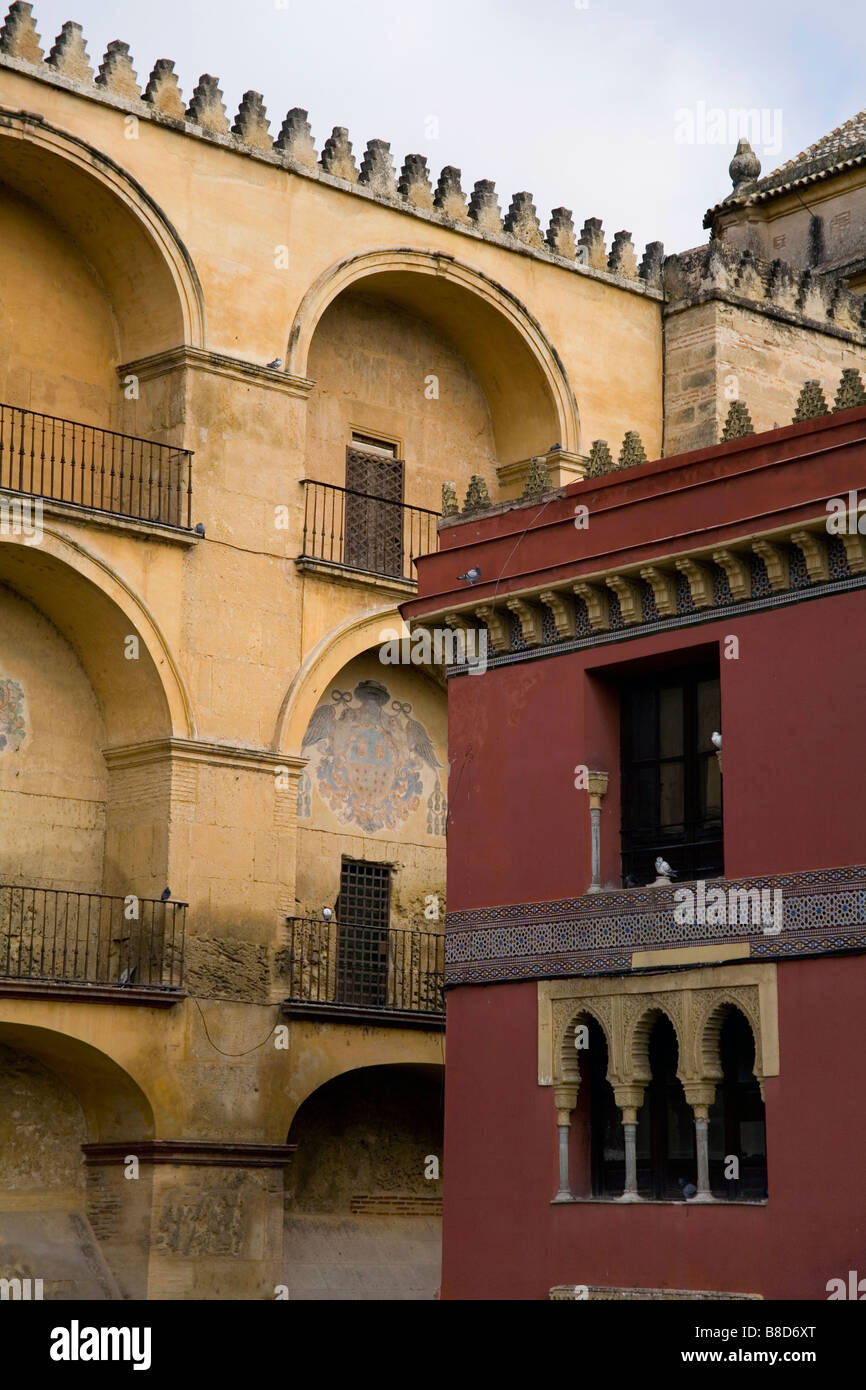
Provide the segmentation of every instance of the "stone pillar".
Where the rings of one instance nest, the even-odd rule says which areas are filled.
[[[554,1086],[554,1099],[557,1115],[559,1171],[558,1191],[553,1201],[560,1202],[572,1200],[569,1176],[569,1148],[571,1113],[575,1107],[579,1082]]]
[[[609,773],[590,770],[588,774],[588,788],[590,800],[591,835],[591,882],[588,892],[593,893],[601,890],[601,804],[608,788]]]
[[[715,1200],[710,1189],[708,1146],[708,1112],[715,1096],[716,1082],[712,1081],[684,1082],[684,1089],[687,1100],[692,1107],[695,1119],[696,1149],[696,1160],[697,1172],[696,1177],[697,1195],[690,1200],[697,1202],[711,1202]]]
[[[614,1087],[615,1101],[622,1111],[625,1142],[625,1158],[626,1168],[623,1194],[618,1200],[624,1202],[635,1202],[643,1200],[639,1195],[637,1181],[636,1148],[637,1114],[643,1102],[643,1085],[627,1085]]]

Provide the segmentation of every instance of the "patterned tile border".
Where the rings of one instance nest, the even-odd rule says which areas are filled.
[[[705,889],[781,891],[782,929],[778,934],[768,933],[752,922],[714,926],[677,923],[674,918],[676,886],[607,892],[570,899],[465,910],[446,915],[445,985],[630,972],[633,953],[650,949],[685,948],[727,943],[749,943],[751,959],[771,960],[844,951],[866,951],[866,865],[836,869],[737,879],[707,880]]]

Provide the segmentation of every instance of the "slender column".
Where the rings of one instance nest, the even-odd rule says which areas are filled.
[[[601,890],[601,804],[608,787],[609,774],[605,772],[592,771],[588,773],[588,788],[590,799],[591,837],[591,882],[588,892],[595,893]]]
[[[706,1080],[692,1081],[683,1082],[686,1098],[692,1108],[695,1119],[696,1153],[697,1174],[696,1179],[697,1192],[691,1202],[715,1202],[710,1186],[708,1145],[709,1111],[715,1094],[716,1082]]]
[[[571,1200],[569,1169],[569,1148],[571,1115],[577,1100],[578,1083],[554,1086],[554,1098],[557,1114],[559,1171],[558,1191],[553,1201],[562,1202]]]
[[[643,1200],[638,1193],[636,1150],[637,1113],[643,1101],[643,1085],[626,1085],[614,1086],[615,1099],[622,1112],[625,1143],[625,1181],[622,1196],[616,1200],[624,1202],[638,1202]]]

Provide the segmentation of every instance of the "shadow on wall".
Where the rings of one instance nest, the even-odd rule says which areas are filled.
[[[441,1241],[441,1178],[431,1175],[441,1170],[443,1069],[434,1067],[385,1066],[359,1069],[337,1077],[310,1096],[297,1113],[287,1140],[299,1148],[286,1176],[284,1276],[292,1300],[433,1300],[440,1281]]]

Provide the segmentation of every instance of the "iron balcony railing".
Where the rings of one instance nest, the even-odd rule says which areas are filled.
[[[302,559],[314,559],[365,573],[412,581],[417,580],[412,565],[417,557],[438,550],[438,512],[354,490],[311,480],[304,480],[305,508]]]
[[[368,1010],[395,1011],[444,1016],[444,934],[408,928],[388,929],[303,918],[287,918],[288,948],[285,956],[289,985],[288,1002],[349,1007]]]
[[[191,529],[192,455],[188,450],[0,403],[0,488],[102,511],[129,518]]]
[[[0,980],[106,985],[167,990],[182,988],[186,903],[0,884]]]

